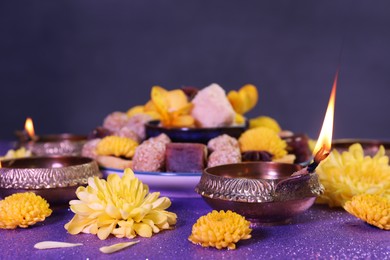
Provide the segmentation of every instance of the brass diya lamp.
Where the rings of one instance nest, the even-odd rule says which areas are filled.
[[[213,208],[219,210],[232,210],[244,216],[251,221],[252,225],[263,224],[272,224],[287,223],[295,216],[302,213],[312,206],[317,196],[321,195],[324,190],[315,171],[318,164],[328,156],[331,148],[331,144],[333,128],[333,120],[337,79],[337,73],[333,85],[332,91],[321,132],[313,153],[315,155],[313,162],[306,167],[294,164],[290,164],[270,162],[247,162],[235,164],[229,164],[206,168],[203,173],[200,181],[195,190]]]
[[[32,192],[43,197],[51,204],[67,204],[72,199],[76,198],[75,190],[81,185],[86,185],[89,177],[103,177],[96,162],[90,158],[82,157],[58,156],[56,157],[35,157],[15,159],[5,160],[0,162],[0,197],[3,198],[12,194],[22,192]]]
[[[83,146],[87,140],[87,137],[83,135],[78,135],[66,133],[60,134],[45,135],[39,136],[35,134],[32,118],[27,118],[25,124],[25,129],[22,133],[18,133],[20,141],[20,145],[31,151],[34,155],[39,156],[48,156],[63,155],[76,156],[81,155],[81,151]]]
[[[337,139],[332,141],[332,147],[340,152],[348,151],[349,147],[354,144],[357,143],[361,144],[364,151],[365,155],[372,156],[374,156],[379,150],[380,146],[383,146],[385,150],[386,155],[390,157],[390,141],[386,141],[370,139]]]

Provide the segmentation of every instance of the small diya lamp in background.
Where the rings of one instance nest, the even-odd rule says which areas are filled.
[[[33,154],[37,156],[56,155],[71,155],[75,156],[80,155],[83,146],[87,139],[87,137],[83,135],[78,135],[66,133],[61,134],[43,135],[36,135],[35,132],[33,122],[31,118],[27,118],[25,123],[25,127],[24,131],[20,131],[16,133],[19,139],[20,145],[25,147],[30,150]]]

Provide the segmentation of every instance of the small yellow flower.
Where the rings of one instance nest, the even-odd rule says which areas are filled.
[[[96,153],[99,155],[113,155],[118,157],[122,156],[127,158],[131,158],[134,155],[136,147],[138,146],[138,142],[130,138],[125,137],[113,136],[106,136],[98,143],[96,149]]]
[[[362,194],[360,195],[354,196],[351,200],[346,202],[344,206],[344,209],[351,214],[363,220],[364,221],[381,229],[390,230],[390,200],[385,198],[378,195],[366,194]]]
[[[120,238],[134,238],[137,234],[143,237],[151,237],[153,233],[157,233],[161,230],[170,229],[172,225],[176,224],[177,215],[165,210],[171,205],[171,201],[166,197],[159,198],[159,192],[149,193],[149,188],[136,177],[131,169],[126,169],[122,178],[115,174],[108,175],[107,181],[94,177],[89,178],[87,187],[80,187],[75,191],[79,200],[74,200],[70,201],[70,208],[75,214],[71,221],[66,224],[65,228],[71,234],[87,233],[96,234],[102,240],[106,239],[111,233]]]
[[[320,163],[316,171],[319,175],[320,181],[325,187],[325,192],[317,200],[318,203],[325,203],[332,207],[339,207],[344,205],[346,201],[351,200],[353,196],[365,193],[372,194],[382,192],[384,196],[390,196],[390,171],[389,158],[385,155],[385,151],[382,146],[374,157],[364,156],[363,147],[359,144],[354,144],[350,146],[348,151],[341,154],[336,150],[333,150],[326,160]]]
[[[34,224],[41,221],[44,221],[46,217],[50,216],[52,212],[47,201],[40,196],[30,192],[25,193],[18,193],[11,195],[0,201],[0,228],[5,229],[14,229],[18,226],[24,228]]]
[[[266,127],[273,130],[277,133],[281,132],[282,129],[276,120],[270,117],[266,116],[260,116],[249,120],[250,125],[248,126],[251,128],[262,127]]]
[[[16,150],[14,150],[12,149],[7,151],[7,153],[3,156],[5,157],[0,157],[0,160],[13,159],[19,158],[30,157],[31,155],[31,151],[26,149],[25,147],[22,147]]]
[[[192,228],[192,233],[188,238],[192,243],[201,245],[203,247],[215,247],[218,249],[226,248],[231,249],[235,249],[236,247],[235,243],[242,239],[243,240],[251,238],[250,231],[251,233],[250,222],[240,215],[229,210],[226,212],[213,210],[212,212],[199,218]]]
[[[240,136],[239,140],[240,148],[242,152],[249,151],[266,151],[272,154],[274,159],[278,159],[283,158],[287,153],[287,149],[286,151],[287,146],[286,142],[279,137],[277,133],[270,129],[265,127],[259,127],[251,129],[246,131]]]

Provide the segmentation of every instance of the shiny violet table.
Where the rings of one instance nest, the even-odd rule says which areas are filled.
[[[204,248],[190,243],[187,239],[191,232],[192,226],[199,217],[211,211],[210,207],[200,198],[172,198],[172,206],[168,209],[178,214],[178,221],[175,229],[166,231],[156,234],[151,238],[135,238],[141,242],[118,253],[107,255],[100,252],[100,247],[129,240],[110,237],[102,242],[96,236],[87,234],[73,235],[68,234],[63,226],[72,218],[73,214],[66,206],[53,208],[53,214],[43,222],[26,229],[0,230],[1,243],[0,248],[0,259],[104,259],[108,258],[117,259],[390,259],[390,232],[381,230],[371,226],[350,215],[341,209],[330,209],[326,206],[315,205],[303,214],[294,218],[290,224],[277,226],[264,226],[253,229],[251,239],[239,242],[236,250],[219,250],[212,248]],[[84,246],[61,249],[37,250],[33,248],[34,244],[46,240],[59,241],[77,243],[83,243]],[[0,146],[0,154],[4,154],[9,144],[2,142]]]

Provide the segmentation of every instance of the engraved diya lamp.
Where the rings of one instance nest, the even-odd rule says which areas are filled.
[[[361,144],[365,154],[369,156],[374,156],[379,150],[380,146],[383,146],[385,150],[386,155],[390,157],[390,141],[386,141],[369,139],[337,139],[332,141],[332,147],[340,152],[348,151],[349,147],[354,144],[357,143]]]
[[[20,145],[25,147],[31,151],[34,155],[39,156],[67,155],[72,156],[76,156],[81,155],[81,151],[83,146],[87,140],[87,137],[83,135],[78,135],[66,133],[61,134],[41,135],[39,136],[35,135],[34,127],[31,118],[27,118],[25,124],[25,130],[17,133],[20,141]]]
[[[12,194],[22,192],[32,192],[43,197],[51,204],[62,204],[67,203],[72,199],[76,198],[75,190],[81,185],[86,185],[89,177],[103,177],[97,164],[94,160],[84,157],[58,156],[56,157],[35,157],[15,159],[5,160],[0,162],[0,197],[3,198]]]
[[[287,223],[295,216],[302,213],[312,206],[317,196],[321,195],[324,190],[315,171],[318,164],[328,156],[331,146],[335,97],[337,81],[337,74],[336,74],[331,95],[320,135],[314,151],[314,160],[311,164],[304,168],[300,165],[271,162],[248,162],[216,166],[205,169],[199,182],[195,190],[213,208],[219,210],[231,210],[246,217],[253,225],[262,224],[270,224]]]

